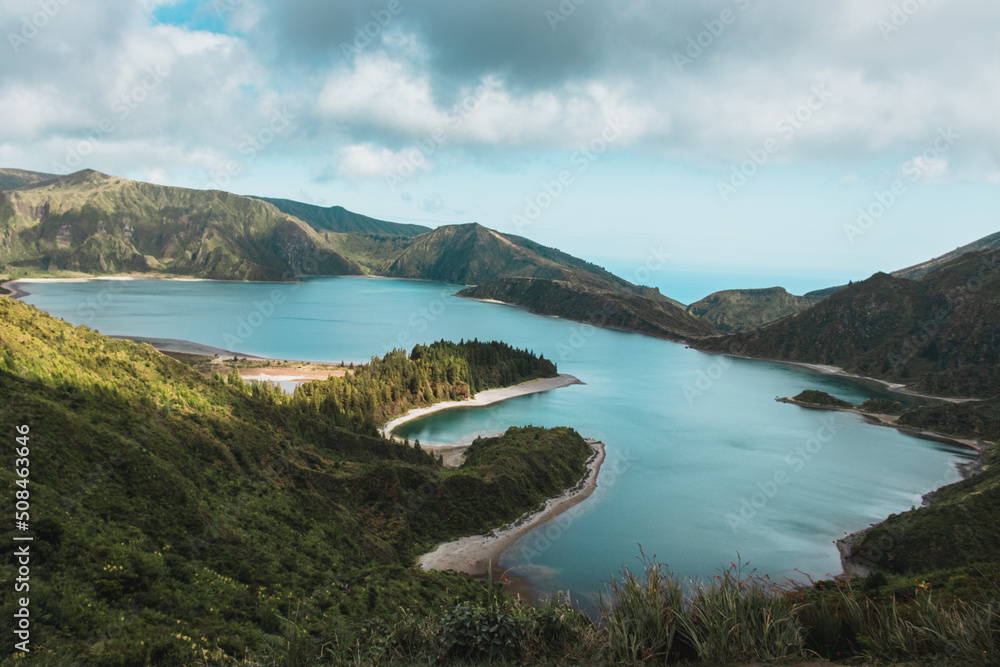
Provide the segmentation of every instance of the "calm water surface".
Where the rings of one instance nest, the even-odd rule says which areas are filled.
[[[810,387],[854,402],[885,393],[869,386],[786,365],[715,357],[664,341],[531,314],[518,308],[454,298],[457,286],[434,283],[329,277],[296,284],[146,281],[31,284],[25,300],[75,324],[85,324],[104,333],[183,339],[248,354],[300,360],[363,362],[390,349],[442,339],[498,339],[545,355],[586,383],[481,408],[448,410],[404,425],[397,433],[428,443],[460,443],[516,425],[568,426],[606,443],[608,454],[595,495],[563,516],[525,536],[500,562],[545,591],[567,590],[587,608],[606,580],[624,565],[637,566],[640,546],[684,577],[709,577],[738,556],[761,574],[801,578],[801,572],[819,578],[841,572],[834,539],[918,504],[923,493],[960,478],[954,464],[972,457],[965,450],[900,434],[893,429],[868,424],[856,415],[808,410],[773,401]]]

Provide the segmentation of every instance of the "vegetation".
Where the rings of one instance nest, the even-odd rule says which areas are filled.
[[[396,616],[402,607],[421,615],[442,613],[479,595],[479,585],[463,576],[420,571],[411,565],[417,553],[468,529],[487,530],[518,518],[542,498],[575,484],[591,450],[570,430],[521,429],[480,444],[483,453],[457,471],[444,471],[429,453],[340,428],[331,414],[257,383],[245,384],[237,377],[208,379],[144,345],[107,338],[85,328],[72,327],[17,301],[0,300],[0,415],[4,424],[29,424],[32,543],[31,607],[34,650],[56,665],[86,659],[96,664],[228,664],[226,656],[304,665],[332,652],[345,656],[366,637],[365,624]],[[492,368],[476,356],[497,348],[489,344],[427,346],[430,361],[448,366],[448,350],[467,350],[469,368]],[[526,452],[547,476],[522,475],[510,463]],[[4,595],[2,629],[10,637],[14,600]],[[12,540],[4,540],[3,577],[12,578]],[[0,475],[4,488],[14,488],[15,470],[3,465]],[[468,512],[465,491],[490,500]],[[494,489],[516,487],[517,494],[496,495]]]
[[[790,294],[784,288],[775,287],[766,289],[749,289],[727,290],[714,293],[688,306],[686,311],[712,323],[720,333],[726,334],[758,327],[786,316],[801,312],[812,306],[815,300]]]
[[[871,398],[864,401],[861,405],[857,406],[859,410],[864,412],[893,415],[902,415],[904,408],[901,402],[883,398]]]
[[[793,400],[800,403],[830,407],[853,409],[855,406],[848,402],[836,398],[825,392],[816,390],[804,390],[794,397]]]
[[[510,278],[479,285],[459,292],[459,296],[481,299],[492,299],[522,306],[535,313],[562,317],[594,325],[627,330],[671,339],[711,334],[714,330],[711,324],[685,311],[683,307],[665,299],[653,299],[633,293],[594,287],[582,282],[533,278]]]
[[[340,206],[322,207],[291,200],[261,197],[261,200],[271,203],[282,212],[306,222],[318,231],[372,235],[414,237],[431,231],[431,228],[421,225],[389,222],[375,219],[349,211]]]
[[[907,410],[902,413],[898,423],[909,427],[994,442],[1000,442],[1000,397],[979,401],[972,401],[959,403],[947,402],[932,406],[924,406]]]
[[[853,561],[893,573],[918,573],[970,565],[997,562],[1000,551],[1000,448],[993,446],[985,454],[983,470],[972,477],[934,491],[931,505],[892,516],[873,527],[858,539],[851,548],[850,556]]]
[[[969,253],[993,250],[1000,248],[1000,232],[987,236],[935,258],[907,268],[895,271],[890,274],[896,277],[917,280],[960,257]]]
[[[308,383],[297,388],[293,403],[301,409],[311,408],[329,417],[336,425],[357,432],[375,436],[379,426],[411,409],[447,400],[460,400],[472,397],[480,390],[513,385],[529,380],[557,375],[555,363],[497,341],[485,343],[474,340],[457,344],[441,341],[426,346],[416,345],[409,356],[402,350],[395,350],[342,377],[332,377],[326,381]]]
[[[17,169],[0,169],[0,190],[7,190],[14,189],[52,179],[58,177],[54,174],[43,173]]]
[[[0,266],[10,277],[127,274],[200,277],[227,280],[291,280],[310,275],[376,275],[480,286],[480,298],[495,298],[543,312],[597,324],[672,338],[716,334],[713,324],[685,312],[683,306],[650,287],[635,285],[593,264],[515,235],[502,234],[475,223],[434,228],[375,220],[337,207],[323,208],[288,200],[245,197],[222,192],[170,188],[108,176],[89,170],[52,178],[8,169],[0,174],[14,188],[0,193]]]
[[[889,517],[861,534],[849,549],[848,558],[853,563],[882,572],[900,574],[914,573],[924,575],[930,572],[973,565],[988,567],[997,566],[1000,546],[1000,448],[992,446],[984,452],[977,474],[963,481],[942,488],[930,494],[930,505]],[[795,397],[796,401],[822,406],[856,408],[865,411],[900,415],[895,424],[926,431],[996,443],[1000,441],[1000,399],[915,407],[903,410],[899,403],[882,399],[870,399],[857,407],[819,391],[807,390]]]
[[[791,399],[799,403],[830,408],[855,409],[863,412],[893,415],[900,415],[904,411],[902,403],[883,398],[873,398],[865,400],[861,405],[855,405],[837,398],[825,392],[816,390],[804,390]]]
[[[0,193],[0,228],[5,231],[0,242],[0,262],[12,276],[61,270],[87,274],[144,273],[193,276],[229,280],[292,280],[301,275],[357,275],[363,272],[359,265],[341,255],[307,224],[262,201],[221,192],[165,187],[116,178],[88,170]]]
[[[988,398],[1000,394],[1000,339],[995,335],[996,317],[1000,304],[1000,250],[967,253],[918,280],[896,278],[880,273],[862,282],[849,285],[804,312],[787,317],[752,331],[698,341],[704,349],[724,351],[737,349],[751,356],[835,365],[853,373],[904,383],[914,390],[936,395]]]

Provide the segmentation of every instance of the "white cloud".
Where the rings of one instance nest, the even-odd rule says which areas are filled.
[[[415,170],[427,171],[432,166],[420,155],[414,156],[412,151],[407,150],[395,152],[383,147],[379,148],[370,144],[355,144],[342,149],[339,155],[339,161],[336,171],[337,175],[351,179],[361,179],[368,178],[381,179],[393,174],[398,174],[401,165],[408,164]]]

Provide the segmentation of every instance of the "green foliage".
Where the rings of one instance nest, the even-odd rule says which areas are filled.
[[[798,402],[807,404],[850,409],[856,407],[852,404],[832,396],[826,392],[815,390],[804,390],[792,399]]]
[[[786,595],[781,587],[767,578],[760,578],[744,571],[743,563],[732,562],[712,584],[698,585],[693,592],[688,613],[681,615],[681,622],[688,642],[695,650],[699,659],[712,662],[744,660],[770,660],[802,654],[805,640],[804,628],[798,618],[799,607]]]
[[[944,403],[932,406],[925,406],[909,409],[902,413],[898,423],[913,428],[1000,443],[1000,397],[986,400],[960,403]]]
[[[525,307],[534,313],[557,316],[595,325],[637,332],[672,339],[687,337],[708,336],[716,333],[712,324],[685,311],[684,307],[668,299],[654,299],[645,294],[617,288],[606,284],[597,285],[578,277],[568,280],[537,278],[512,277],[484,283],[460,292],[459,296],[480,299],[492,299]],[[569,349],[571,340],[563,344]]]
[[[996,562],[1000,546],[1000,449],[994,446],[985,453],[983,471],[974,476],[935,491],[931,505],[891,516],[862,535],[852,546],[851,557],[859,562],[872,564],[890,573],[918,573],[979,563]]]
[[[446,475],[434,458],[415,449],[339,428],[331,417],[260,383],[245,384],[238,378],[208,380],[145,345],[105,337],[87,329],[70,326],[20,302],[0,298],[0,422],[30,425],[32,563],[41,574],[31,582],[33,641],[38,654],[56,664],[70,664],[89,656],[101,664],[220,664],[249,655],[286,664],[309,664],[331,646],[354,646],[362,618],[390,618],[400,606],[439,614],[479,594],[480,585],[455,573],[426,572],[412,567],[413,557],[436,538],[422,531],[431,524],[438,535],[457,535],[468,522],[455,508],[429,518],[431,506],[451,507],[452,495],[412,510],[401,505],[408,493],[429,482],[432,489],[467,480],[488,492],[493,469],[487,462]],[[581,470],[589,453],[579,450],[579,435],[565,433],[540,440],[553,445],[551,468]],[[475,520],[487,530],[518,518],[526,508],[501,499],[478,508]],[[500,345],[471,343],[466,364],[488,371],[491,351],[506,359],[521,357]],[[530,502],[574,484],[579,476],[559,488],[536,489],[532,478],[521,479]],[[0,630],[11,637],[12,601],[5,596]],[[451,358],[440,347],[429,346],[427,368]],[[4,543],[3,578],[12,578],[9,540]],[[0,466],[0,485],[11,489],[16,472]],[[566,447],[579,451],[579,462],[565,459]],[[493,446],[502,451],[507,445],[500,437]],[[538,465],[550,466],[543,451]],[[521,450],[519,434],[510,446]]]
[[[361,266],[340,254],[308,224],[256,199],[215,191],[202,191],[164,187],[107,176],[90,170],[86,170],[5,193],[19,212],[0,243],[0,265],[39,272],[67,271],[87,274],[148,273],[195,276],[229,280],[292,280],[301,275],[355,275],[363,273]]]
[[[847,584],[818,585],[816,589],[794,594],[802,611],[800,617],[803,623],[818,624],[810,634],[807,646],[817,654],[832,659],[852,657],[879,664],[911,661],[922,664],[995,665],[1000,657],[1000,644],[996,641],[1000,626],[1000,598],[996,597],[999,590],[994,582],[991,599],[973,602],[937,595],[928,584],[915,579],[906,596],[860,593]]]
[[[916,281],[878,273],[866,280],[845,287],[805,311],[751,331],[698,342],[701,348],[760,357],[840,366],[849,372],[904,383],[914,390],[935,395],[989,398],[1000,394],[1000,339],[996,335],[996,314],[1000,305],[1000,250],[994,249],[962,255]]]
[[[324,415],[338,426],[362,433],[375,435],[377,427],[413,408],[426,406],[442,401],[467,398],[482,390],[507,386],[538,378],[556,376],[555,364],[526,350],[517,349],[501,342],[481,342],[474,340],[457,343],[439,341],[428,346],[416,345],[409,356],[402,350],[395,350],[342,377],[332,377],[326,381],[307,383],[297,388],[292,406],[301,410],[314,410]]]
[[[687,311],[712,323],[720,333],[727,334],[753,328],[805,310],[815,302],[811,299],[793,295],[780,287],[763,289],[726,290],[714,293],[688,306]]]
[[[607,598],[602,594],[600,598],[600,609],[608,635],[610,653],[617,661],[635,664],[647,662],[663,663],[691,653],[690,647],[674,646],[685,612],[682,585],[662,565],[644,557],[645,581],[626,567],[622,570],[620,580],[611,577]]]
[[[291,200],[261,197],[261,199],[272,204],[282,212],[295,217],[308,223],[316,229],[338,233],[352,233],[370,236],[390,237],[394,236],[407,238],[417,236],[432,231],[431,228],[420,225],[389,222],[375,219],[349,211],[340,206],[322,207]]]
[[[904,409],[902,403],[883,398],[871,398],[864,401],[861,405],[856,407],[865,412],[894,415],[901,415]]]

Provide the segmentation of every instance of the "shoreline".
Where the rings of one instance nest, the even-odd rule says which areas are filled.
[[[594,452],[587,463],[588,473],[576,486],[555,497],[547,499],[541,507],[514,522],[498,528],[486,535],[469,536],[441,544],[434,550],[419,557],[416,564],[423,569],[443,571],[452,570],[465,573],[480,581],[485,581],[489,576],[492,565],[494,580],[500,581],[508,592],[522,596],[532,597],[530,582],[522,576],[510,575],[498,565],[503,554],[526,534],[562,514],[589,497],[596,490],[598,477],[606,456],[606,448],[603,442],[591,439],[585,439]]]
[[[789,397],[779,398],[775,401],[810,409],[845,412],[858,414],[871,424],[893,428],[909,436],[973,450],[978,454],[974,461],[955,464],[963,480],[969,479],[982,471],[986,449],[997,445],[991,442],[964,438],[932,431],[925,431],[893,423],[899,416],[876,413],[870,413],[854,408],[847,408],[814,404],[797,401]],[[883,520],[833,540],[840,558],[842,572],[834,579],[847,581],[856,576],[868,576],[871,572],[870,564],[851,558],[851,551],[855,542],[876,526],[887,520]],[[933,502],[935,494],[950,483],[929,491],[922,496],[922,507],[930,506]]]
[[[602,324],[576,319],[563,315],[557,315],[538,312],[524,305],[487,298],[466,296],[456,293],[455,297],[478,302],[495,304],[520,309],[533,315],[558,319],[616,332],[640,335],[672,343],[690,347],[689,338],[679,333],[668,334],[664,333],[656,333]]]
[[[858,414],[871,424],[885,426],[895,429],[905,434],[918,438],[966,448],[981,454],[993,444],[986,441],[962,438],[957,436],[931,431],[926,431],[894,423],[892,420],[898,419],[899,415],[866,412],[856,408],[848,408],[822,405],[797,401],[790,397],[780,397],[775,399],[777,402],[789,404],[809,409],[844,412]]]
[[[504,388],[484,390],[477,393],[475,398],[462,401],[448,401],[437,403],[429,407],[412,409],[402,416],[389,421],[378,432],[385,438],[391,439],[393,431],[399,426],[408,422],[439,411],[455,408],[466,407],[482,407],[521,396],[544,392],[568,386],[585,384],[574,376],[567,374],[560,374],[555,377],[549,378],[541,378]]]
[[[849,373],[837,366],[749,356],[703,350],[693,347],[692,348],[706,354],[715,354],[739,359],[789,365],[807,369],[826,375],[837,376],[850,379],[867,381],[881,385],[890,392],[902,394],[910,397],[954,403],[972,402],[982,400],[977,398],[964,398],[935,396],[913,392],[906,389],[906,385],[876,378]]]

